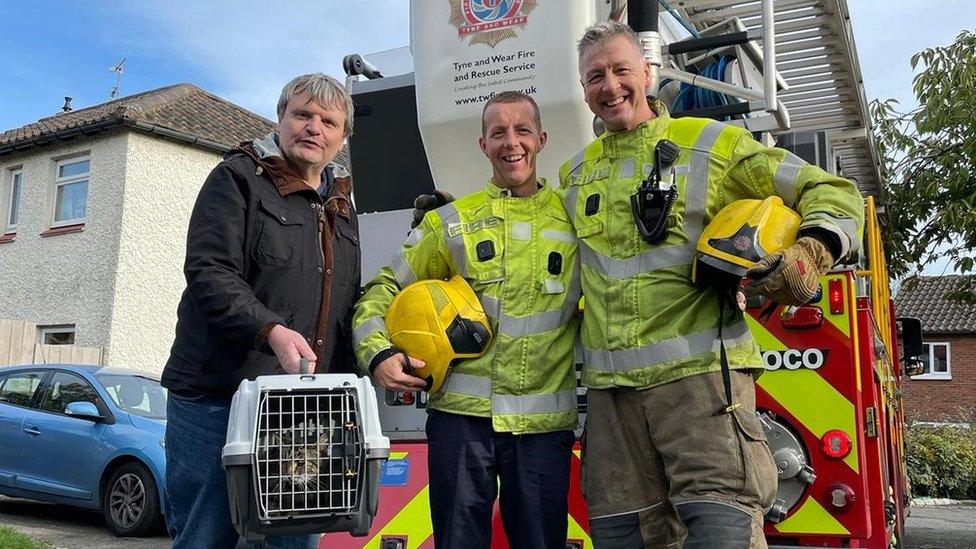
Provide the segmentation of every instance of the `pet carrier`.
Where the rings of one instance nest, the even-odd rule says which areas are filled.
[[[227,439],[221,458],[227,477],[231,516],[236,529],[250,543],[259,542],[266,536],[293,535],[346,531],[356,535],[366,535],[376,512],[382,462],[389,456],[389,440],[382,435],[374,390],[368,379],[348,374],[263,375],[252,381],[244,380],[233,397]],[[307,366],[303,359],[303,372]]]

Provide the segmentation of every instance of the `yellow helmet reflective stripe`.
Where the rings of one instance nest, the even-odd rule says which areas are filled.
[[[774,196],[761,200],[748,199],[735,201],[726,206],[717,214],[703,231],[698,241],[691,275],[695,282],[716,282],[710,278],[718,274],[721,278],[741,277],[762,257],[791,246],[795,241],[801,218],[796,212],[784,205],[781,197]]]
[[[457,275],[449,280],[423,280],[410,284],[399,293],[390,305],[385,318],[385,322],[392,344],[410,356],[424,361],[425,365],[414,370],[412,374],[427,381],[427,391],[431,394],[437,393],[446,377],[450,365],[455,359],[472,358],[483,355],[492,338],[492,331],[487,317],[477,296],[462,276]]]

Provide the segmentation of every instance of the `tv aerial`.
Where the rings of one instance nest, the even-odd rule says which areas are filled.
[[[120,88],[120,82],[121,76],[124,70],[124,64],[126,59],[123,57],[116,65],[108,69],[111,73],[112,72],[116,73],[116,83],[115,87],[111,90],[109,100],[114,99],[118,97]]]

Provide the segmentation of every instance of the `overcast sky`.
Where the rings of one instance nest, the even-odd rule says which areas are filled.
[[[116,78],[108,69],[124,57],[126,61],[121,83],[122,96],[179,82],[190,82],[272,119],[280,86],[296,74],[319,71],[341,77],[341,59],[348,53],[368,53],[406,45],[409,40],[409,2],[405,0],[318,0],[277,2],[246,0],[160,0],[77,2],[45,0],[18,1],[0,0],[0,68],[0,131],[15,128],[60,111],[64,95],[72,96],[75,109],[106,101]],[[894,97],[906,104],[912,104],[910,55],[924,48],[949,44],[963,29],[976,29],[976,11],[971,0],[848,0],[868,99]]]

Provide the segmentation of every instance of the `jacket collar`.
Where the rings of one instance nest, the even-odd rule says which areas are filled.
[[[284,157],[279,145],[277,132],[271,132],[265,137],[241,144],[239,148],[232,152],[242,152],[254,160],[257,164],[255,175],[262,175],[265,171],[268,178],[281,196],[303,191],[312,191],[298,172]],[[351,193],[352,189],[351,178],[347,170],[339,164],[330,163],[322,173],[322,180],[328,182],[328,195],[323,199],[327,209],[348,219],[351,214]]]
[[[524,205],[533,209],[538,209],[549,203],[550,196],[553,191],[544,178],[538,178],[539,190],[531,196],[525,197],[513,197],[508,191],[497,186],[489,180],[485,188],[486,194],[492,199],[504,199],[517,200],[519,204]]]
[[[307,189],[312,190],[304,181],[303,174],[299,173],[285,158],[279,146],[278,136],[276,132],[271,132],[264,137],[247,142],[241,144],[239,149],[249,156],[259,165],[255,173],[259,175],[265,170],[281,196],[284,196]],[[328,180],[327,169],[322,171],[322,180]]]

